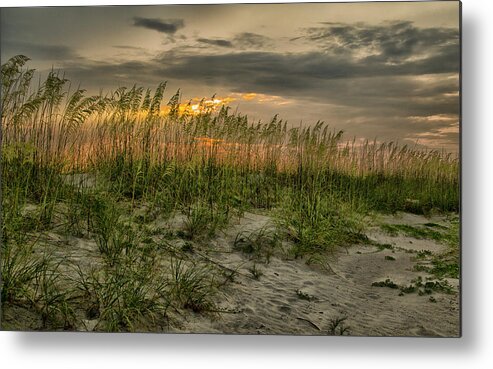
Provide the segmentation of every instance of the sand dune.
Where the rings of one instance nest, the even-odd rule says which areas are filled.
[[[305,260],[283,260],[275,256],[268,265],[260,265],[263,274],[258,281],[244,276],[253,263],[239,253],[210,252],[209,256],[217,262],[234,269],[238,266],[241,273],[233,284],[228,287],[218,302],[219,306],[235,313],[221,314],[216,320],[200,315],[192,315],[178,326],[172,328],[171,332],[262,334],[324,335],[329,333],[330,324],[338,318],[346,317],[344,324],[349,327],[349,335],[396,336],[459,336],[459,299],[457,293],[451,294],[438,293],[433,295],[434,302],[430,302],[430,296],[421,296],[415,293],[399,296],[399,291],[394,289],[373,287],[372,282],[390,279],[396,283],[405,285],[418,276],[427,277],[426,273],[413,271],[415,263],[414,254],[405,251],[418,249],[440,252],[445,246],[428,240],[414,240],[410,244],[408,237],[389,237],[374,230],[370,232],[375,238],[393,242],[398,248],[393,251],[387,250],[379,251],[375,246],[359,245],[338,252],[329,262],[330,268],[324,268],[319,265],[309,266]],[[214,241],[215,250],[232,250],[233,237],[239,231],[254,231],[266,226],[270,221],[269,217],[247,214],[238,225],[228,230],[225,236]],[[412,216],[419,224],[431,221],[423,217]],[[391,217],[385,220],[402,222],[408,220]],[[386,260],[384,256],[392,256],[396,261]],[[450,280],[457,289],[458,280]]]
[[[435,291],[431,294],[403,293],[397,288],[371,286],[374,282],[391,281],[399,286],[407,286],[420,277],[425,281],[434,277],[424,271],[415,271],[415,265],[428,262],[417,258],[417,251],[428,250],[427,256],[438,255],[446,250],[446,246],[432,240],[387,235],[379,226],[368,227],[369,242],[340,249],[332,255],[309,262],[305,259],[294,259],[286,251],[291,246],[284,241],[284,251],[280,250],[271,257],[269,263],[254,260],[232,246],[238,233],[248,234],[275,227],[271,217],[247,212],[242,218],[231,222],[230,227],[213,239],[192,242],[194,250],[188,257],[197,262],[210,265],[212,270],[235,271],[233,280],[221,287],[214,301],[218,310],[210,313],[195,313],[189,310],[169,312],[169,324],[152,327],[146,326],[145,330],[179,333],[273,334],[318,335],[339,334],[381,336],[460,336],[459,280],[449,278],[444,280],[451,286],[450,291]],[[65,261],[60,270],[76,279],[74,264],[88,275],[91,269],[103,265],[95,241],[49,233],[43,236],[45,246],[36,250],[41,255],[48,252]],[[375,223],[420,225],[431,221],[443,225],[448,224],[445,217],[428,218],[407,214],[381,217]],[[4,315],[7,326],[19,318],[33,330],[39,324],[39,318],[24,308],[8,306]],[[98,330],[99,320],[82,316],[77,330],[84,331]],[[153,226],[180,229],[184,217],[177,216],[170,221],[156,222]],[[169,267],[169,253],[163,252],[161,265],[164,270]],[[186,241],[179,239],[170,241],[177,249]],[[254,265],[261,274],[257,280],[250,271]]]

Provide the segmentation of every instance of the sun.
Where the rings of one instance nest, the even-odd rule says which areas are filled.
[[[220,110],[223,106],[227,106],[232,102],[236,100],[236,97],[216,97],[208,99],[204,98],[195,97],[190,99],[187,103],[179,103],[178,110],[180,115],[190,115],[197,116],[206,113],[213,113]],[[170,106],[166,106],[161,109],[161,114],[164,116],[168,115],[170,111]]]

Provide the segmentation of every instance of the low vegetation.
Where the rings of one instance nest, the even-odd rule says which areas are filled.
[[[459,278],[460,271],[459,262],[459,249],[460,245],[459,232],[459,219],[455,216],[445,225],[434,223],[427,223],[417,226],[412,226],[405,224],[382,224],[381,229],[391,236],[397,236],[401,234],[410,237],[418,239],[431,239],[446,246],[445,252],[435,255],[429,251],[425,250],[416,252],[416,259],[420,262],[413,268],[417,271],[424,271],[429,273],[440,279],[445,278]]]
[[[442,152],[417,150],[392,143],[344,143],[342,132],[333,132],[323,121],[308,127],[293,127],[276,116],[270,122],[255,122],[225,106],[214,109],[203,103],[196,113],[176,92],[164,105],[166,83],[161,84],[153,91],[141,87],[121,88],[105,95],[87,96],[85,91],[71,87],[69,81],[56,72],[51,72],[41,84],[35,83],[35,71],[27,68],[28,57],[16,56],[1,66],[2,175],[2,226],[1,230],[2,312],[21,307],[38,317],[30,323],[20,322],[13,329],[90,329],[105,331],[136,331],[165,330],[170,323],[170,312],[207,314],[217,309],[218,289],[227,270],[208,266],[196,258],[197,250],[207,251],[211,241],[247,211],[267,213],[275,219],[275,226],[252,233],[240,233],[232,246],[252,259],[251,276],[259,280],[272,257],[279,251],[299,259],[327,254],[339,247],[367,241],[364,231],[366,214],[371,211],[426,213],[432,211],[455,212],[459,210],[459,162],[457,157]],[[447,231],[430,224],[418,230],[395,226],[388,232],[413,232],[414,236],[432,237],[458,248],[458,229]],[[334,321],[328,334],[346,334],[345,318]],[[457,273],[437,261],[430,272],[444,276]],[[169,248],[166,243],[180,239],[181,250]]]

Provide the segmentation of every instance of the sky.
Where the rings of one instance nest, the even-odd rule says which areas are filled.
[[[214,96],[251,119],[268,121],[276,114],[293,126],[315,124],[319,119],[335,130],[344,130],[346,139],[389,141],[452,152],[458,152],[460,103],[459,91],[460,51],[459,2],[453,1],[428,2],[256,4],[73,7],[2,8],[0,16],[0,55],[2,63],[18,53],[32,58],[28,65],[45,75],[53,68],[62,70],[66,77],[89,93],[108,92],[122,86],[156,87],[160,82],[167,81],[167,97],[171,97],[180,88],[183,102]]]

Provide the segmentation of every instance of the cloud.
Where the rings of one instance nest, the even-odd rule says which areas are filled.
[[[260,49],[272,43],[272,40],[268,37],[259,34],[247,32],[237,34],[234,38],[235,45],[242,49]]]
[[[126,45],[113,45],[112,47],[114,48],[128,50],[143,50],[143,48],[142,47],[138,47]]]
[[[232,42],[227,40],[221,39],[212,39],[200,38],[196,40],[199,42],[215,46],[228,48],[232,48],[233,46]]]
[[[164,80],[160,80],[160,76],[152,75],[157,72],[151,63],[143,61],[127,61],[118,63],[114,63],[94,61],[86,61],[85,63],[71,62],[65,64],[63,69],[69,79],[80,81],[83,88],[91,90],[95,93],[102,88],[107,92],[121,86],[130,86],[135,84],[149,86],[156,85]]]
[[[367,57],[389,63],[397,63],[404,62],[410,58],[421,58],[440,52],[443,48],[453,47],[458,49],[459,39],[459,29],[445,28],[418,28],[408,21],[393,21],[391,22],[384,22],[378,25],[371,25],[363,23],[351,24],[325,23],[321,26],[304,29],[304,35],[296,38],[313,42],[319,46],[335,54],[352,55],[356,57]]]
[[[389,77],[450,73],[457,73],[459,66],[459,49],[447,48],[442,54],[432,55],[425,59],[405,62],[394,65],[388,65],[380,60],[369,57],[361,60],[350,59],[321,52],[295,53],[280,53],[255,51],[235,53],[205,55],[197,54],[183,55],[175,58],[169,63],[170,58],[165,54],[157,61],[162,64],[162,68],[176,79],[192,79],[196,81],[213,80],[233,86],[237,89],[251,91],[255,89],[268,90],[277,94],[287,93],[291,88],[303,92],[328,81],[373,77]]]
[[[220,47],[229,48],[236,48],[241,50],[252,49],[261,49],[270,44],[272,40],[265,36],[259,34],[253,33],[245,32],[237,34],[231,39],[218,39],[198,38],[197,40],[198,42]]]
[[[252,49],[256,50],[261,49],[270,44],[272,40],[268,37],[260,35],[256,33],[246,32],[236,34],[232,39],[203,38],[198,38],[197,41],[205,44],[227,48],[236,48],[242,50]]]
[[[14,55],[22,54],[28,56],[32,59],[42,61],[53,61],[76,60],[80,60],[81,56],[77,54],[73,48],[63,45],[50,45],[18,41],[6,41],[2,43],[2,53]]]
[[[164,20],[156,18],[133,17],[135,27],[141,27],[167,34],[172,35],[176,33],[180,29],[184,27],[184,21],[181,19],[172,19]]]

